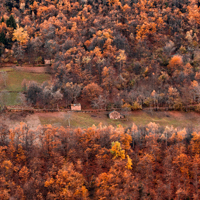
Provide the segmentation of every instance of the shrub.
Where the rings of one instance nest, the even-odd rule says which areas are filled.
[[[135,101],[132,106],[131,109],[132,110],[142,110],[142,106],[136,101]]]
[[[183,108],[183,106],[181,102],[175,102],[173,106],[174,110],[179,111],[181,111]]]
[[[200,112],[200,102],[199,104],[195,106],[195,110],[196,112]]]
[[[122,106],[122,109],[127,111],[131,110],[132,106],[130,104],[126,103]]]

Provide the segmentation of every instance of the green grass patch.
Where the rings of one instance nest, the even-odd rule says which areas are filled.
[[[109,119],[105,113],[94,114],[88,113],[81,113],[75,112],[71,114],[70,122],[70,126],[73,128],[79,128],[77,127],[86,128],[90,127],[93,125],[97,126],[100,122],[104,125],[108,126],[109,125],[117,126],[120,124],[124,124],[122,120],[113,120]],[[39,116],[39,118],[41,122],[42,125],[50,124],[58,126],[62,126],[66,127],[69,126],[69,122],[67,118],[62,116],[63,117],[56,117],[48,116],[50,117],[44,116]]]
[[[7,105],[9,106],[19,104],[16,100],[18,95],[18,93],[10,93],[8,97]]]
[[[173,112],[153,112],[151,115],[150,113],[141,111],[141,114],[139,115],[134,116],[134,112],[133,111],[133,115],[130,116],[130,120],[131,120],[137,125],[145,125],[149,123],[150,122],[154,122],[160,125],[161,126],[165,126],[182,127],[186,127],[190,126],[199,127],[200,123],[200,119],[194,115],[199,115],[196,113],[188,113],[175,111]],[[173,115],[178,113],[178,117]]]
[[[17,71],[12,71],[14,72],[9,72],[8,75],[7,90],[18,91],[22,91],[22,87],[21,84],[24,79],[26,79],[28,81],[35,81],[39,83],[41,83],[45,81],[50,80],[50,75],[46,74],[38,74],[25,72]]]
[[[17,102],[18,93],[10,93],[8,92],[6,93],[1,94],[4,95],[0,97],[2,101],[1,103],[8,106],[19,104],[18,105],[20,104]]]
[[[6,71],[8,76],[7,77],[6,86],[5,88],[3,80],[0,80],[0,91],[6,90],[9,91],[16,91],[16,93],[11,92],[7,97],[6,105],[19,105],[19,101],[18,103],[17,101],[18,92],[20,92],[23,90],[21,84],[24,79],[26,79],[28,83],[28,81],[35,81],[39,83],[50,80],[52,75],[46,74],[33,73],[18,71],[11,68],[1,68],[0,71]]]
[[[41,74],[25,72],[13,70],[8,72],[7,85],[6,87],[3,87],[3,85],[1,82],[0,89],[0,90],[17,91],[22,91],[22,87],[21,84],[24,79],[26,79],[28,81],[35,81],[39,83],[50,80],[51,76],[48,74]]]
[[[173,113],[177,113],[176,112],[154,112],[151,114],[147,112],[141,111],[137,112],[132,112],[127,115],[125,119],[117,120],[113,120],[108,118],[106,114],[107,113],[97,113],[93,114],[89,113],[72,113],[70,121],[70,126],[73,128],[87,128],[92,126],[93,125],[98,126],[100,122],[101,122],[103,126],[107,126],[111,125],[115,127],[116,127],[120,124],[124,127],[126,128],[131,127],[134,122],[137,126],[142,126],[146,125],[151,122],[155,122],[161,126],[171,126],[183,128],[184,127],[199,127],[200,125],[200,116],[199,114],[193,113],[181,113],[177,112],[180,116],[176,117]],[[57,126],[62,126],[66,127],[69,125],[67,120],[62,113],[62,117],[55,117],[39,116],[42,125],[49,124],[51,124]],[[199,115],[199,117],[195,116]]]

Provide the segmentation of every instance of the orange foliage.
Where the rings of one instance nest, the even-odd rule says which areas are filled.
[[[169,63],[168,68],[173,71],[177,70],[175,69],[180,69],[181,66],[182,68],[183,62],[182,57],[180,55],[176,55],[174,56],[173,56]]]
[[[126,131],[122,126],[114,127],[93,126],[87,129],[56,128],[50,125],[39,127],[34,132],[32,141],[32,146],[25,144],[22,138],[29,132],[29,128],[23,122],[19,127],[10,132],[10,139],[7,144],[0,146],[0,197],[5,200],[12,195],[21,199],[33,198],[44,199],[110,199],[108,198],[123,199],[134,196],[138,199],[149,196],[153,199],[160,195],[158,189],[163,191],[164,197],[176,198],[177,195],[184,197],[198,196],[198,181],[200,161],[199,157],[200,149],[200,137],[198,132],[192,133],[192,138],[189,138],[186,129],[181,130],[170,128],[161,129],[157,124],[151,123],[144,127],[138,127],[134,125]],[[166,192],[165,188],[170,185],[171,191]],[[141,187],[143,188],[142,192],[138,192]],[[161,180],[166,179],[166,184]]]
[[[83,92],[83,94],[88,101],[91,101],[98,97],[102,92],[103,91],[101,87],[95,83],[91,83],[84,87]]]

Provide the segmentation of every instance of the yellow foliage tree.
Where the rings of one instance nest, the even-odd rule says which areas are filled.
[[[200,152],[200,133],[198,132],[199,133],[195,132],[193,134],[192,132],[193,139],[192,137],[191,148],[193,153],[195,154],[199,154]]]
[[[17,30],[16,28],[13,33],[13,37],[12,39],[13,41],[17,40],[19,42],[20,46],[23,45],[25,45],[28,41],[29,37],[27,31],[24,30],[24,28],[17,26]]]
[[[129,156],[128,154],[127,156],[127,161],[126,168],[128,169],[132,169],[132,160]]]
[[[126,57],[125,50],[119,50],[119,55],[117,57],[117,62],[121,63],[120,64],[119,72],[120,71],[121,73],[122,66],[125,61],[126,61]]]
[[[120,157],[121,159],[125,159],[125,150],[122,149],[121,146],[120,142],[116,141],[114,142],[112,142],[112,147],[110,151],[114,156],[113,159]]]

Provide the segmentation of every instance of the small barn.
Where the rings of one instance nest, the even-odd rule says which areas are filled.
[[[77,111],[81,111],[81,104],[71,104],[71,110]]]
[[[51,65],[51,60],[49,60],[45,59],[44,62],[45,65]]]
[[[113,111],[109,113],[109,118],[112,119],[117,119],[124,118],[124,116],[120,114],[120,113],[116,111]]]

